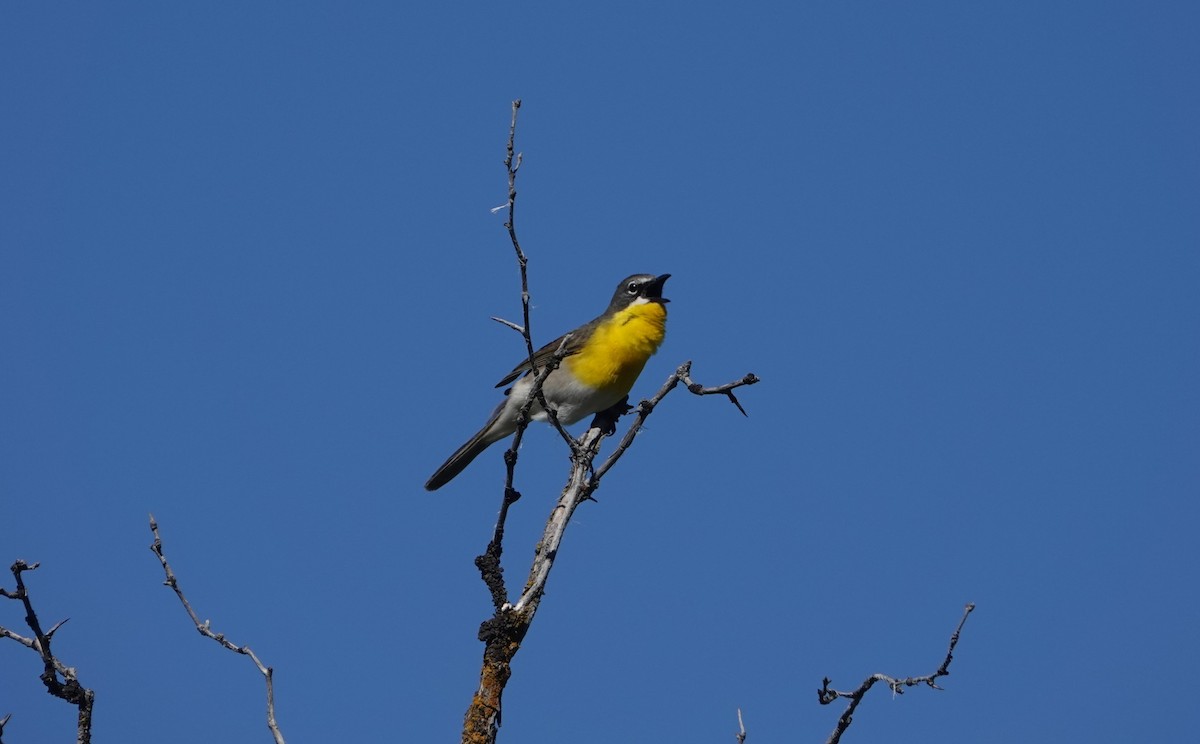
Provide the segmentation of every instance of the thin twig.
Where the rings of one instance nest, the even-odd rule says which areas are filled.
[[[277,744],[286,744],[283,735],[276,722],[273,683],[273,668],[266,666],[248,646],[239,646],[229,641],[224,634],[214,632],[211,628],[209,620],[201,621],[182,591],[175,575],[165,556],[157,522],[151,513],[149,519],[150,528],[154,536],[154,540],[150,547],[160,561],[166,578],[163,583],[174,591],[200,634],[213,640],[230,651],[249,657],[265,679],[267,703],[266,717],[268,726]]]
[[[516,177],[524,155],[515,151],[515,136],[518,114],[522,102],[518,99],[512,102],[512,114],[504,164],[507,172],[508,184],[508,216],[504,225],[508,232],[515,252],[519,268],[521,283],[521,295],[523,314],[523,325],[521,332],[525,340],[528,356],[532,364],[534,350],[529,330],[529,307],[530,295],[528,287],[527,268],[528,260],[520,245],[515,228]]]
[[[512,329],[521,334],[524,334],[524,328],[520,325],[502,318],[491,315],[490,319]]]
[[[876,682],[885,682],[895,694],[903,694],[905,688],[923,684],[935,689],[943,689],[935,683],[938,678],[949,674],[949,666],[953,658],[953,653],[960,636],[961,631],[968,617],[975,608],[974,603],[968,603],[964,609],[964,613],[951,637],[946,655],[938,669],[931,674],[917,677],[895,678],[880,674],[871,675],[855,690],[847,692],[835,690],[829,687],[831,681],[828,677],[823,680],[823,686],[817,691],[819,702],[823,705],[831,703],[840,698],[846,698],[851,701],[840,717],[834,730],[827,740],[827,744],[836,744],[852,722],[853,714],[865,695]]]
[[[752,373],[748,373],[741,379],[714,387],[704,387],[692,381],[690,374],[692,361],[686,361],[670,375],[659,390],[651,399],[642,401],[636,408],[637,415],[618,445],[601,466],[597,468],[592,480],[597,488],[601,478],[614,466],[631,444],[654,409],[680,382],[684,383],[689,391],[697,395],[723,394],[728,396],[733,403],[744,415],[748,415],[733,395],[732,390],[738,387],[756,384],[761,379]]]
[[[484,552],[475,558],[475,563],[491,595],[494,607],[498,610],[508,604],[508,593],[504,582],[501,560],[508,509],[522,496],[514,487],[516,465],[524,434],[530,422],[529,412],[536,401],[546,413],[547,417],[563,438],[574,448],[574,444],[570,436],[557,420],[556,412],[547,404],[542,388],[547,377],[560,363],[567,339],[565,337],[553,358],[539,370],[534,364],[534,349],[530,327],[530,297],[527,268],[528,258],[521,248],[515,225],[516,179],[523,155],[515,150],[515,134],[521,100],[512,101],[512,111],[504,164],[506,170],[508,190],[506,228],[517,260],[520,281],[523,325],[495,316],[491,319],[519,332],[524,341],[530,366],[534,373],[533,383],[518,411],[514,435],[505,453],[506,475],[502,500],[492,538]]]
[[[686,385],[689,392],[699,395],[725,394],[732,403],[744,416],[749,416],[731,391],[735,388],[756,383],[760,379],[750,372],[740,380],[717,386],[707,387],[694,382],[690,377],[690,362],[688,362],[688,370],[681,375],[681,381]]]
[[[747,737],[747,733],[744,725],[741,708],[737,708],[737,715],[739,727],[739,731],[736,736],[737,744],[744,744]]]
[[[0,587],[0,596],[21,601],[26,613],[25,622],[33,632],[33,638],[26,637],[0,626],[0,637],[9,638],[37,652],[43,660],[43,673],[39,676],[49,693],[77,707],[77,744],[89,744],[95,695],[93,690],[83,687],[79,680],[75,669],[67,666],[50,650],[53,634],[66,623],[65,619],[57,623],[47,632],[43,631],[23,579],[23,572],[36,570],[40,563],[29,564],[22,560],[16,560],[10,568],[15,579],[15,589],[10,591]],[[0,736],[11,715],[9,713],[0,723]]]
[[[512,102],[512,114],[504,164],[507,172],[508,190],[508,216],[504,226],[508,231],[517,262],[520,276],[523,326],[495,317],[491,318],[519,331],[524,339],[531,370],[536,370],[530,320],[530,306],[531,294],[529,290],[527,266],[529,260],[520,245],[515,226],[516,177],[523,160],[523,153],[515,152],[515,136],[518,114],[522,100],[517,99]],[[573,439],[558,421],[556,413],[547,403],[540,385],[536,384],[529,392],[531,399],[536,399],[546,413],[548,420],[570,447],[574,448]],[[515,458],[523,429],[529,424],[521,421],[527,417],[519,417],[517,434],[506,458]]]

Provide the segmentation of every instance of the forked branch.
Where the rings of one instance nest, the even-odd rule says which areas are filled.
[[[0,586],[0,596],[22,602],[26,614],[25,621],[33,633],[32,637],[23,636],[0,625],[0,637],[9,638],[34,651],[42,658],[43,670],[40,678],[50,694],[64,700],[77,707],[77,744],[89,744],[95,695],[94,691],[85,687],[80,683],[75,669],[67,666],[52,652],[51,645],[53,636],[68,620],[61,620],[47,631],[43,630],[23,578],[24,572],[36,570],[40,563],[29,564],[22,560],[16,560],[10,568],[15,580],[15,589],[11,591]],[[7,714],[0,722],[0,736],[11,715]]]
[[[522,160],[513,143],[520,101],[514,101],[505,162],[508,178],[508,219],[506,224],[520,271],[523,324],[495,319],[523,334],[531,368],[539,371],[521,410],[513,442],[505,456],[507,467],[503,498],[493,536],[484,553],[475,559],[495,607],[494,615],[480,626],[479,637],[485,645],[479,686],[466,713],[462,737],[463,744],[490,744],[495,742],[501,720],[501,698],[511,674],[511,664],[535,616],[571,516],[579,505],[592,497],[602,477],[631,445],[635,435],[660,401],[681,382],[695,395],[724,394],[745,415],[732,390],[759,381],[752,373],[724,385],[706,388],[690,380],[690,361],[680,366],[651,400],[640,402],[637,417],[613,454],[598,470],[593,464],[603,438],[614,433],[618,418],[630,410],[626,400],[596,415],[588,430],[576,441],[560,425],[542,393],[542,382],[561,359],[567,341],[565,337],[551,363],[540,368],[534,363],[529,318],[529,295],[526,254],[522,251],[515,230],[516,174]],[[571,471],[565,486],[547,522],[522,592],[515,602],[510,602],[501,567],[505,526],[510,507],[521,497],[513,483],[518,451],[535,399],[571,449]]]

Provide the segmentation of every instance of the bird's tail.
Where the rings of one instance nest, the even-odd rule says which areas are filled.
[[[495,417],[471,438],[442,463],[442,467],[438,468],[425,483],[425,491],[436,491],[452,480],[477,457],[490,446],[504,438],[505,434],[497,432]]]

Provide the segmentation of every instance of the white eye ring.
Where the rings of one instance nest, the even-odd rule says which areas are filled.
[[[638,292],[640,286],[638,282],[634,281],[628,284],[627,288],[627,292],[630,294],[636,295]]]

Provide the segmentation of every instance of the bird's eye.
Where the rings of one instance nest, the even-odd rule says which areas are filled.
[[[627,287],[627,292],[632,295],[636,295],[640,287],[639,283],[635,281],[631,281]]]

